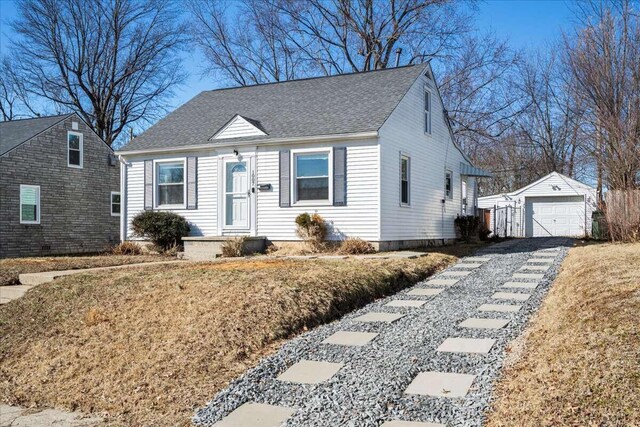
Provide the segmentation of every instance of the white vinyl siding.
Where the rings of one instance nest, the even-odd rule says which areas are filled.
[[[443,109],[433,82],[421,76],[412,86],[379,131],[381,152],[381,241],[432,239],[452,239],[456,237],[454,223],[455,218],[460,214],[462,207],[461,187],[453,184],[451,198],[444,197],[445,171],[449,170],[456,176],[460,176],[460,162],[468,162],[452,142],[443,113]],[[398,180],[398,151],[408,154],[411,159],[412,178],[411,183],[411,209],[403,208],[398,202],[400,198]],[[430,94],[431,134],[426,133],[425,86]],[[476,179],[469,177],[467,183],[471,186]]]
[[[30,185],[20,185],[20,224],[40,224],[40,186]]]
[[[379,200],[378,149],[377,140],[335,144],[342,147],[346,146],[347,152],[346,182],[347,186],[346,206],[334,206],[330,204],[305,206],[297,204],[290,207],[279,207],[279,150],[286,149],[296,152],[297,146],[260,147],[257,153],[257,184],[272,184],[272,191],[257,191],[257,236],[266,236],[272,240],[299,240],[295,232],[295,217],[304,212],[320,214],[330,225],[329,239],[337,240],[347,237],[359,237],[363,239],[375,241],[379,240]],[[306,143],[303,147],[308,150],[331,149],[331,145],[327,144],[310,146]]]
[[[237,138],[253,136],[261,136],[266,135],[264,132],[242,117],[238,115],[220,130],[212,139],[218,139]]]
[[[218,158],[208,153],[193,153],[194,157],[198,155],[197,170],[198,181],[197,190],[198,209],[189,210],[182,208],[172,208],[171,211],[183,216],[191,225],[190,236],[218,236],[217,211],[217,172]],[[144,210],[144,158],[135,159],[127,159],[127,180],[126,207],[127,234],[124,239],[133,239],[130,227],[133,217]],[[156,160],[165,160],[160,155]],[[165,156],[167,160],[171,156]]]

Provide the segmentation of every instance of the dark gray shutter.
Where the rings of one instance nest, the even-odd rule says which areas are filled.
[[[346,147],[335,147],[333,154],[333,206],[345,206],[347,194],[346,193]]]
[[[197,209],[197,157],[187,157],[187,169],[186,173],[187,179],[187,209]]]
[[[290,178],[291,174],[290,167],[290,150],[281,150],[279,154],[279,193],[280,207],[291,207],[290,193],[291,195]]]
[[[144,164],[144,209],[149,210],[153,209],[153,160],[146,160]]]

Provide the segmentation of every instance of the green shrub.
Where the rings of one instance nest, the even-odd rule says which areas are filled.
[[[471,215],[465,216],[460,216],[455,219],[454,223],[457,230],[463,240],[469,242],[476,238],[479,234],[478,230],[481,224],[480,217],[475,216]]]
[[[297,235],[311,246],[314,250],[318,250],[322,249],[323,243],[325,240],[327,233],[327,227],[325,221],[319,214],[315,213],[311,215],[305,212],[297,216],[295,220],[297,227],[296,231]]]
[[[135,216],[132,222],[132,228],[135,235],[141,237],[149,239],[159,250],[166,251],[182,244],[182,237],[187,236],[190,230],[188,223],[182,216],[171,212],[157,211],[144,211]]]

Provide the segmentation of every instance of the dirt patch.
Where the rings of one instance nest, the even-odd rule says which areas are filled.
[[[640,310],[640,244],[601,244],[572,248],[561,267],[561,271],[537,315],[532,321],[523,340],[518,340],[502,377],[495,389],[496,400],[488,417],[487,426],[623,426],[640,425],[640,333],[638,317]]]
[[[419,259],[322,261],[318,260],[238,261],[184,265],[162,265],[106,272],[96,275],[82,274],[63,278],[34,288],[27,295],[0,308],[0,400],[13,404],[46,406],[106,415],[110,423],[126,425],[188,425],[194,409],[201,406],[218,391],[265,355],[275,351],[284,340],[298,333],[341,316],[378,298],[388,295],[429,276],[457,260],[454,256],[437,253]]]
[[[96,255],[94,256],[75,256],[36,258],[18,258],[0,259],[0,286],[9,285],[15,285],[19,284],[19,275],[25,273],[35,273],[49,271],[71,270],[80,269],[112,266],[168,260],[172,258],[156,255],[127,256],[107,255]]]

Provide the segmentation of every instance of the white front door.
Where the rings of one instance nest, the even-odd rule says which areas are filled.
[[[243,230],[249,230],[250,226],[250,203],[249,174],[250,168],[247,160],[234,160],[225,160],[223,173],[224,179],[224,197],[223,201],[224,205],[224,229]]]

